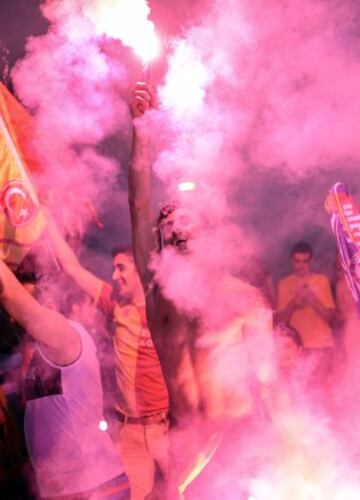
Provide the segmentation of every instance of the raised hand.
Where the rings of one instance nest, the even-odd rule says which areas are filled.
[[[132,94],[132,100],[130,104],[130,108],[133,119],[143,115],[145,112],[154,107],[155,101],[155,91],[154,87],[150,84],[142,81],[136,83],[133,89]]]

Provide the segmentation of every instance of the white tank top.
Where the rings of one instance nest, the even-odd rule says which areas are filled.
[[[72,326],[80,334],[82,347],[81,354],[75,362],[65,367],[58,366],[48,360],[38,347],[28,374],[26,386],[27,398],[25,413],[25,433],[28,452],[36,473],[40,494],[45,497],[66,495],[89,490],[123,473],[123,467],[109,437],[108,433],[101,430],[99,424],[103,419],[103,410],[102,391],[99,367],[94,343],[90,336],[80,324],[71,321]]]

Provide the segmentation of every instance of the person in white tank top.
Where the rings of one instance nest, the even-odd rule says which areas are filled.
[[[19,282],[4,262],[0,260],[0,302],[9,315],[30,335],[38,342],[26,379],[25,437],[29,455],[35,470],[39,490],[42,498],[83,500],[96,498],[100,495],[101,499],[111,498],[117,500],[129,499],[128,481],[117,454],[113,448],[108,434],[102,430],[102,392],[100,375],[95,346],[90,336],[80,324],[69,321],[58,312],[43,306],[32,297]],[[117,492],[114,496],[114,488]]]

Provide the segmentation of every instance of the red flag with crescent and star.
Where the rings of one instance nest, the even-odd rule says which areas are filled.
[[[18,266],[28,252],[40,238],[46,226],[46,218],[40,207],[38,199],[30,178],[31,172],[40,171],[41,167],[32,151],[31,142],[33,135],[33,128],[31,116],[25,109],[12,95],[0,81],[0,256],[8,265],[14,269]]]

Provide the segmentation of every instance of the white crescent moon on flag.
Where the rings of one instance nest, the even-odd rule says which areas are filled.
[[[16,227],[24,227],[30,223],[36,215],[37,211],[35,206],[32,201],[27,190],[21,181],[22,180],[13,179],[4,186],[0,192],[0,209],[9,219],[12,225]],[[17,197],[16,203],[12,205],[13,197]]]
[[[8,189],[5,194],[4,201],[6,208],[12,212],[16,211],[12,209],[11,204],[11,198],[16,195],[19,195],[25,202],[27,198],[27,197],[26,193],[21,189],[18,187],[13,187],[9,189]]]

